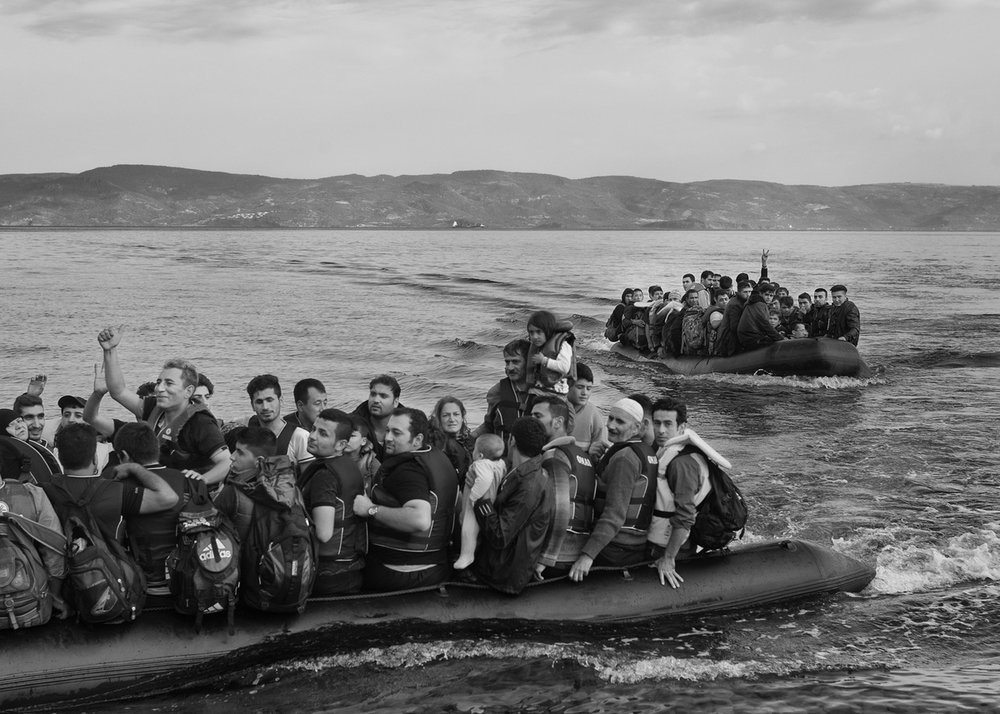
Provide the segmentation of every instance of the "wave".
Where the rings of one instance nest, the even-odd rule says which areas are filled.
[[[938,349],[938,350],[925,351],[894,361],[894,365],[919,368],[934,369],[992,368],[1000,367],[1000,352],[974,352],[959,350]]]

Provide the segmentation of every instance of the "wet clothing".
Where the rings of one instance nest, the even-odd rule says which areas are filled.
[[[783,338],[769,322],[769,306],[760,294],[754,293],[750,298],[741,316],[737,334],[738,340],[743,350],[750,350],[766,346],[782,340]]]
[[[860,313],[856,305],[851,300],[845,300],[841,305],[832,307],[830,311],[829,330],[826,336],[832,338],[844,337],[847,342],[857,346],[861,329]]]
[[[531,579],[551,525],[553,504],[552,483],[542,466],[543,456],[539,455],[521,464],[506,475],[500,484],[495,502],[488,509],[480,508],[481,504],[491,505],[485,498],[477,502],[475,512],[480,528],[480,542],[473,567],[477,576],[491,587],[505,593],[518,594]]]

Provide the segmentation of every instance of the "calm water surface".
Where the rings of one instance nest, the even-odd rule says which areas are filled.
[[[244,387],[254,374],[273,371],[289,389],[300,377],[320,377],[336,406],[353,406],[365,397],[368,377],[385,370],[399,376],[406,404],[428,409],[447,392],[464,399],[474,420],[482,417],[485,391],[503,372],[499,346],[522,333],[529,312],[543,307],[576,320],[580,358],[592,365],[599,381],[593,400],[604,408],[628,392],[675,393],[689,402],[692,425],[730,459],[752,509],[747,541],[795,536],[823,543],[876,565],[877,577],[865,592],[711,617],[601,628],[359,633],[318,636],[310,654],[219,678],[211,692],[171,693],[149,701],[102,706],[100,711],[510,711],[601,712],[699,709],[705,711],[977,711],[994,709],[1000,690],[1000,469],[1000,251],[997,234],[549,232],[335,232],[62,231],[0,234],[0,403],[9,404],[36,371],[49,374],[48,400],[64,393],[88,394],[99,353],[95,334],[107,323],[127,326],[121,358],[130,385],[153,378],[166,356],[190,357],[216,384],[215,413],[228,419],[249,413]],[[624,286],[678,287],[685,272],[755,273],[764,247],[771,249],[771,276],[797,293],[843,281],[863,314],[861,352],[877,374],[872,380],[775,378],[763,376],[675,377],[651,365],[633,366],[610,353],[600,331]]]

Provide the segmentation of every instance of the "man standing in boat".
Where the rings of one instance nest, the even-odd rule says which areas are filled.
[[[597,490],[595,498],[595,509],[598,517],[580,556],[572,566],[569,575],[572,580],[579,582],[588,574],[593,565],[617,567],[626,567],[640,564],[648,559],[646,540],[656,491],[657,461],[653,449],[642,441],[644,413],[642,406],[632,399],[620,399],[610,410],[608,418],[608,437],[612,445],[605,453],[597,467]]]
[[[231,457],[224,438],[215,419],[204,404],[191,404],[190,400],[198,384],[198,372],[190,362],[176,359],[165,362],[156,383],[154,396],[144,399],[127,389],[119,360],[117,349],[122,339],[122,328],[108,327],[101,331],[98,340],[104,352],[104,373],[108,391],[115,400],[135,415],[138,420],[147,422],[157,435],[160,445],[160,464],[172,468],[197,471],[208,484],[215,484],[224,480],[229,470]]]
[[[369,548],[364,577],[365,590],[390,591],[434,585],[446,580],[451,572],[448,550],[453,522],[458,486],[454,468],[443,452],[429,445],[429,421],[421,410],[398,407],[389,416],[385,437],[385,459],[375,479],[371,498],[363,494],[355,496],[352,509],[356,515],[369,520]]]
[[[831,287],[831,294],[833,306],[830,312],[828,337],[849,342],[855,346],[858,344],[861,327],[860,313],[855,303],[848,299],[846,286],[839,284]]]
[[[475,435],[486,433],[498,434],[507,443],[510,428],[516,419],[525,415],[528,397],[527,372],[527,356],[530,345],[526,339],[516,339],[505,345],[503,351],[505,378],[489,389],[487,396],[487,412],[482,425],[476,430]]]

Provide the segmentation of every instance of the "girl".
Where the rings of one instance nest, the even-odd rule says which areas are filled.
[[[576,379],[576,360],[574,347],[575,337],[571,331],[572,323],[567,320],[558,321],[550,311],[537,311],[531,315],[527,324],[527,332],[530,345],[527,359],[529,392],[535,394],[554,393],[565,396],[569,391],[568,378]]]

